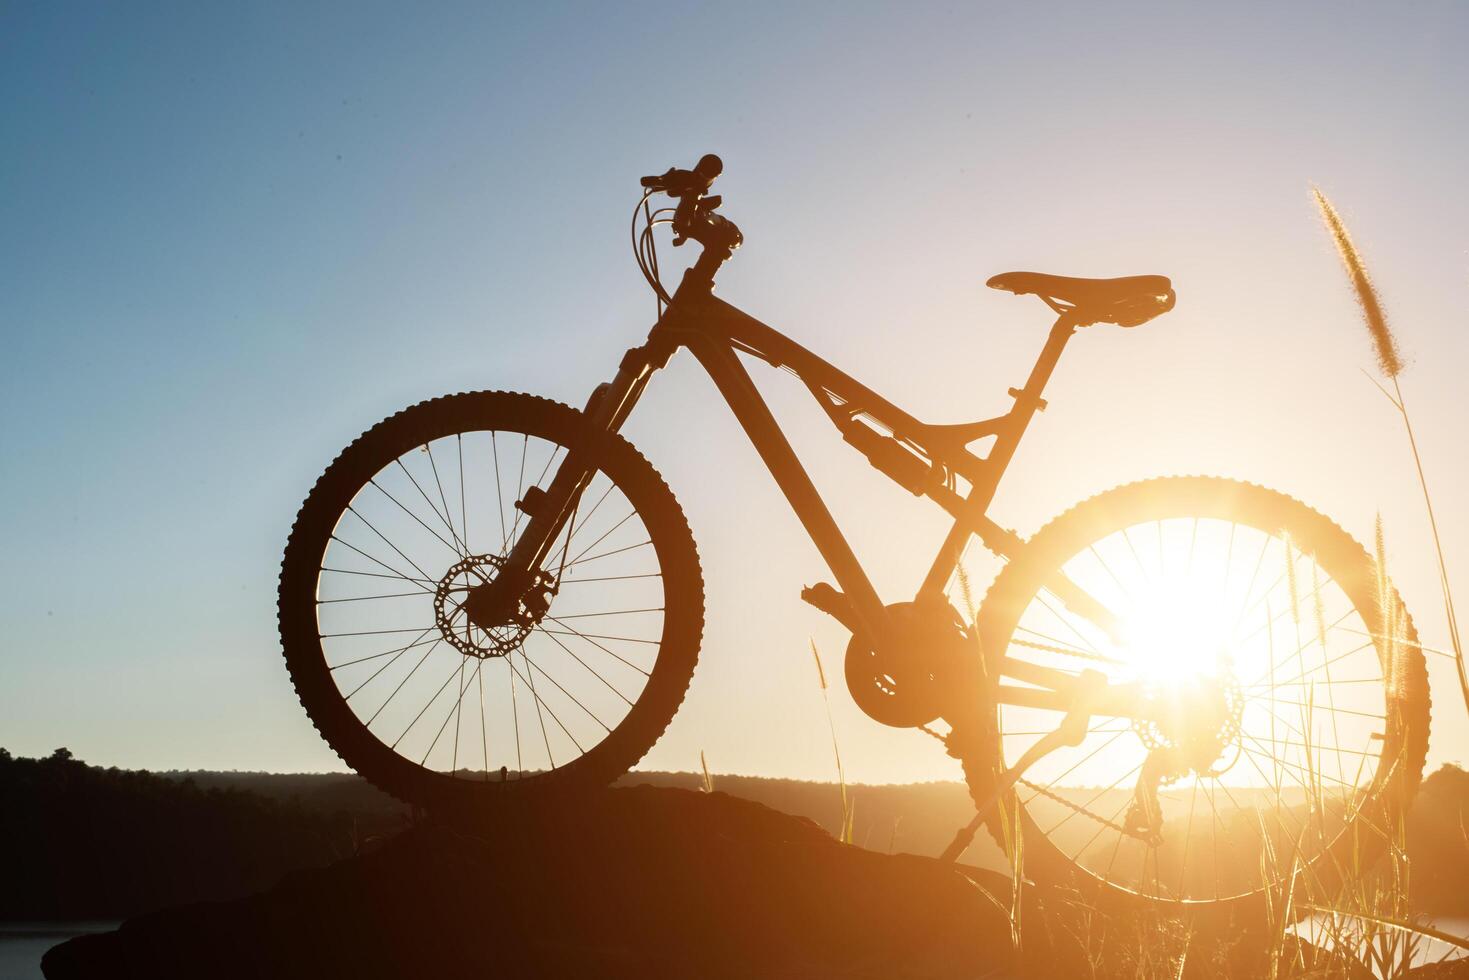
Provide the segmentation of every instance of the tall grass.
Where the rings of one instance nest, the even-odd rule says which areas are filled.
[[[840,748],[830,704],[828,685],[823,665],[814,639],[810,639],[809,644],[817,670],[819,684],[829,728],[840,790],[841,802],[841,817],[839,838],[843,843],[852,844],[855,814],[855,800],[849,793],[845,778],[844,769],[840,753]]]
[[[1424,501],[1436,556],[1450,644],[1465,706],[1469,711],[1469,677],[1448,576],[1445,556],[1415,434],[1399,381],[1404,365],[1396,339],[1389,326],[1379,298],[1361,255],[1334,206],[1319,188],[1312,188],[1315,201],[1349,278],[1373,344],[1379,371],[1391,389],[1372,379],[1397,412],[1403,423]]]

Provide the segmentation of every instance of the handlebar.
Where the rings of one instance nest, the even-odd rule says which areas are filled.
[[[705,154],[691,170],[669,168],[664,174],[641,177],[641,184],[648,193],[665,193],[679,200],[671,223],[675,234],[673,245],[679,246],[691,238],[709,249],[732,251],[742,245],[743,235],[732,221],[713,212],[722,204],[722,198],[705,196],[723,170],[723,163],[717,155]]]
[[[723,170],[722,161],[716,154],[705,154],[692,170],[670,168],[662,175],[641,177],[641,186],[653,192],[663,192],[678,199],[691,195],[696,198],[707,192]]]

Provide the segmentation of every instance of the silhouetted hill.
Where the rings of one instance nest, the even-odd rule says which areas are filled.
[[[970,821],[974,810],[966,787],[957,781],[885,785],[848,785],[849,796],[855,800],[853,842],[870,850],[935,855],[950,842],[956,829]],[[202,788],[247,790],[283,802],[298,802],[303,808],[328,813],[341,812],[352,816],[361,832],[372,834],[401,825],[408,808],[354,774],[278,774],[255,772],[173,771],[159,774],[170,779],[190,779]],[[841,828],[842,812],[840,787],[832,783],[735,775],[715,775],[715,789],[808,819],[834,833]],[[696,790],[703,785],[700,773],[639,771],[627,774],[614,784],[620,787],[647,785]],[[978,839],[966,858],[971,863],[1000,870],[1006,867],[1001,853],[987,837]]]
[[[1253,931],[1234,921],[1188,931],[1135,910],[1101,914],[1063,893],[1027,886],[1014,918],[1008,878],[992,872],[956,869],[930,858],[883,854],[840,844],[814,824],[729,795],[645,786],[591,792],[548,808],[508,804],[461,827],[429,820],[328,868],[294,872],[269,892],[230,902],[196,904],[134,918],[113,932],[79,937],[48,951],[42,965],[49,980],[200,977],[280,980],[520,977],[902,978],[1179,976],[1196,980],[1274,975],[1293,978],[1322,975],[1323,952],[1256,923]],[[1016,922],[1025,923],[1022,944],[1011,941]],[[1371,976],[1359,967],[1330,976]]]
[[[122,917],[182,902],[238,897],[268,887],[292,869],[322,867],[411,824],[409,809],[353,775],[204,772],[158,774],[88,767],[63,750],[44,760],[19,759],[0,749],[0,860],[5,887],[0,889],[0,919]],[[1466,915],[1469,906],[1463,883],[1469,880],[1469,772],[1447,765],[1426,779],[1408,823],[1414,905],[1428,914]],[[956,782],[882,786],[848,786],[855,803],[854,843],[876,852],[937,854],[973,812],[965,788]],[[836,829],[840,823],[840,791],[834,784],[723,775],[714,777],[716,789]],[[702,781],[693,773],[630,773],[618,785],[693,789]],[[965,859],[969,864],[999,869],[1004,866],[997,848],[982,834]]]
[[[1469,772],[1455,765],[1445,765],[1424,779],[1407,821],[1407,836],[1412,878],[1411,889],[1413,904],[1424,911],[1460,915],[1469,914]]]
[[[353,978],[532,976],[663,977],[949,977],[974,975],[977,965],[1009,975],[1012,958],[1005,907],[957,872],[926,858],[882,855],[839,844],[815,825],[730,796],[644,786],[590,793],[571,804],[546,809],[506,806],[465,834],[440,823],[421,824],[363,855],[322,870],[294,873],[270,892],[239,901],[181,908],[130,920],[117,932],[79,938],[49,951],[43,966],[51,980],[88,977]],[[1008,888],[998,875],[990,886]]]

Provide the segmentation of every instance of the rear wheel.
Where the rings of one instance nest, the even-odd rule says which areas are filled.
[[[1073,673],[1100,670],[1111,684],[1136,683],[1149,707],[1143,718],[1093,716],[1081,744],[1051,753],[1031,768],[991,814],[990,829],[1003,844],[1020,827],[1026,872],[1037,879],[1072,882],[1103,897],[1237,909],[1300,867],[1313,886],[1330,890],[1345,868],[1360,867],[1384,850],[1420,780],[1428,738],[1428,693],[1424,660],[1412,623],[1371,557],[1335,524],[1294,499],[1253,485],[1212,478],[1168,478],[1124,486],[1090,499],[1044,527],[999,575],[977,616],[988,663],[1001,655]],[[976,724],[988,729],[964,764],[971,792],[981,804],[995,796],[995,776],[1062,720],[1058,711],[1002,704]],[[1059,571],[1121,617],[1122,630],[1113,636],[1071,610],[1046,585]]]
[[[697,656],[703,617],[702,581],[695,546],[681,510],[658,474],[624,439],[595,430],[581,413],[561,404],[522,394],[482,391],[426,401],[379,423],[348,447],[324,473],[302,506],[285,551],[280,582],[279,618],[286,663],[303,705],[325,739],[345,762],[380,787],[405,800],[441,808],[611,781],[638,761],[661,735],[684,697]],[[596,467],[573,516],[551,550],[549,607],[532,619],[482,629],[461,608],[470,588],[493,579],[528,520],[517,506],[532,487],[546,487],[573,448]]]

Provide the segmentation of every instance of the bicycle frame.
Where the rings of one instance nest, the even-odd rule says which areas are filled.
[[[935,425],[922,422],[780,332],[712,295],[712,275],[702,261],[691,269],[643,345],[626,351],[615,378],[597,388],[584,410],[597,426],[615,433],[636,406],[650,378],[678,350],[687,347],[711,377],[844,591],[850,611],[849,627],[877,647],[897,643],[885,605],[739,357],[740,352],[793,372],[803,381],[845,437],[889,478],[944,508],[955,519],[915,597],[915,602],[941,600],[971,534],[999,556],[1010,558],[1025,542],[990,519],[987,512],[1002,478],[1034,414],[1047,404],[1041,395],[1076,325],[1062,310],[1024,387],[1008,391],[1016,402],[1006,415],[969,424]],[[590,472],[574,452],[569,454],[542,498],[520,504],[532,519],[509,557],[506,569],[538,570],[575,507]],[[1064,711],[1072,709],[1079,676],[1004,657],[999,672],[1038,687],[998,689],[1002,701]],[[1115,636],[1116,622],[1105,608],[1061,575],[1047,585],[1070,607]],[[991,436],[994,441],[986,457],[971,452],[968,445]],[[1109,699],[1119,715],[1129,699],[1113,697]],[[956,476],[968,483],[968,494],[959,493]],[[891,434],[886,435],[862,419],[870,420]]]

